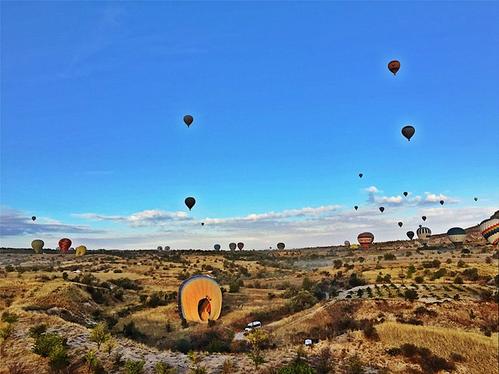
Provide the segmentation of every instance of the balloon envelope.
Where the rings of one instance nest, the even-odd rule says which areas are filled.
[[[193,122],[193,116],[189,115],[185,115],[183,118],[185,124],[189,127]]]
[[[83,245],[79,245],[81,246],[76,247],[75,252],[76,250],[76,256],[84,256],[87,252],[87,247]],[[162,250],[163,249],[160,247],[157,249],[161,248],[160,250]]]
[[[478,201],[478,198],[476,197],[474,197],[474,201]]]
[[[242,242],[238,242],[237,244],[237,248],[240,250],[242,250],[244,247],[244,243]]]
[[[42,250],[44,245],[44,241],[39,239],[38,239],[31,241],[31,246],[35,253],[41,253]]]
[[[187,197],[185,200],[185,204],[189,209],[190,211],[194,205],[195,205],[196,201],[194,197]]]
[[[403,127],[401,131],[403,136],[408,139],[409,142],[410,140],[415,133],[415,129],[413,126],[409,125]]]
[[[207,323],[210,320],[217,320],[220,316],[222,308],[222,293],[219,285],[214,278],[204,275],[196,275],[186,280],[180,285],[178,293],[178,309],[181,317],[187,321]]]
[[[388,63],[388,68],[395,76],[398,71],[399,71],[400,67],[400,62],[397,60],[393,60]]]
[[[229,244],[229,248],[232,252],[233,251],[235,250],[237,246],[236,243],[232,242]]]
[[[357,210],[358,210],[358,206],[354,206],[354,209]]]
[[[426,216],[422,216],[422,220],[425,221],[426,221],[427,217]]]
[[[457,246],[461,245],[464,241],[466,237],[466,233],[465,230],[459,227],[453,227],[447,231],[447,235],[450,241],[456,246]]]
[[[350,247],[350,243],[351,244],[347,239],[345,242],[344,240],[344,244],[346,247]]]
[[[277,247],[279,250],[283,250],[285,248],[285,244],[283,242],[279,242],[278,244],[277,242]]]
[[[431,235],[432,232],[431,231],[428,227],[424,227],[420,225],[421,226],[417,229],[416,233],[418,237],[423,244],[427,244],[426,243]]]
[[[385,209],[384,207],[379,207],[380,212],[382,212],[383,213]]]
[[[214,247],[215,250],[218,251],[222,248],[221,247],[220,244],[215,244]]]
[[[398,226],[401,227],[403,226],[403,222],[398,222]]]
[[[440,200],[439,204],[440,202],[440,205],[444,205],[444,200]]]
[[[363,173],[359,173],[359,177],[362,178],[363,177]]]
[[[406,198],[408,196],[408,192],[403,192],[403,194]]]
[[[408,231],[406,234],[409,238],[411,240],[413,239],[414,235],[415,235],[413,231]]]
[[[482,235],[488,242],[494,245],[498,245],[499,243],[499,219],[495,218],[491,218],[480,223],[479,228]]]
[[[36,220],[36,216],[32,216],[31,220],[32,218],[32,221],[34,221]]]
[[[372,233],[368,232],[363,232],[358,235],[357,239],[362,248],[367,249],[368,249],[373,242],[374,240],[374,236]]]
[[[58,243],[59,247],[61,252],[66,253],[67,253],[72,243],[70,239],[66,238],[62,238]]]

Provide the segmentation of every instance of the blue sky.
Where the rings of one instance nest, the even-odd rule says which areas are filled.
[[[479,222],[499,207],[499,76],[496,69],[499,64],[499,4],[493,2],[387,3],[225,3],[1,2],[1,165],[2,245],[26,246],[34,236],[44,238],[49,247],[63,235],[92,246],[138,248],[170,243],[179,247],[211,247],[213,243],[242,240],[259,249],[283,240],[293,246],[339,243],[368,228],[381,240],[394,239],[406,232],[393,223],[402,220],[415,228],[422,213],[434,214],[433,230]],[[417,130],[410,144],[401,136],[400,129],[410,122]],[[392,59],[400,59],[402,67],[395,78],[385,66]],[[196,196],[198,203],[190,214],[183,204],[185,196]],[[181,122],[187,112],[196,118],[190,129]],[[380,217],[376,207],[388,200],[387,211]],[[403,191],[410,191],[413,200],[398,199]],[[439,195],[450,203],[440,210]],[[29,220],[32,214],[39,218],[34,226]],[[353,212],[352,205],[361,205],[361,212]],[[376,186],[376,193],[365,190]]]

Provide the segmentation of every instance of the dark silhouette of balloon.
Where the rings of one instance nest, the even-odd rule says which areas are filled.
[[[362,232],[364,233],[360,233],[357,238],[359,243],[363,249],[368,249],[373,242],[374,240],[374,236],[372,233],[368,232]]]
[[[382,212],[383,213],[385,209],[384,207],[379,207],[380,212]]]
[[[362,178],[363,177],[363,173],[359,173],[359,177]]]
[[[403,222],[398,222],[398,226],[401,227],[403,226]]]
[[[178,292],[178,308],[181,318],[187,321],[207,323],[211,320],[217,320],[220,316],[222,308],[222,294],[220,286],[212,277],[205,275],[195,275],[184,281],[181,285]]]
[[[190,115],[185,115],[183,118],[185,124],[189,127],[193,122],[193,117]]]
[[[408,231],[406,234],[409,238],[411,241],[414,237],[415,233],[412,231]]]
[[[401,131],[403,136],[408,139],[409,142],[410,140],[415,133],[415,129],[413,126],[409,125],[403,127]]]
[[[66,253],[67,253],[72,243],[70,239],[66,238],[63,238],[58,242],[61,252]]]
[[[238,242],[237,245],[238,249],[241,250],[244,248],[244,243],[242,242]]]
[[[206,224],[203,222],[200,224],[203,226]]]
[[[279,242],[278,244],[277,242],[277,247],[279,250],[283,250],[285,248],[285,244],[283,242]]]
[[[447,235],[449,239],[454,245],[457,248],[461,247],[466,237],[466,233],[465,230],[459,227],[453,227],[447,231]]]
[[[193,206],[194,206],[196,202],[195,198],[191,197],[187,197],[185,200],[185,204],[189,209],[190,210],[191,210]]]
[[[350,247],[351,243],[347,240],[345,241],[344,242],[344,246],[348,248]]]
[[[36,239],[31,242],[32,249],[36,252],[34,253],[41,253],[44,245],[44,241],[39,239]]]
[[[444,200],[440,200],[440,205],[444,205]]]
[[[354,206],[354,209],[357,210],[358,210],[358,206]]]
[[[426,216],[422,216],[422,220],[425,221],[426,221],[427,217]]]
[[[36,220],[36,216],[32,216],[31,218],[33,222],[34,221]]]
[[[229,248],[232,252],[233,251],[235,250],[237,246],[236,243],[232,242],[229,244]]]
[[[403,194],[406,198],[408,196],[408,192],[403,192]]]
[[[221,247],[220,244],[215,244],[214,247],[215,250],[218,251],[222,248]]]
[[[400,67],[400,62],[397,60],[393,60],[388,63],[388,68],[395,76],[398,71],[399,71]]]
[[[477,197],[474,197],[474,200],[475,202],[479,200],[478,199]]]

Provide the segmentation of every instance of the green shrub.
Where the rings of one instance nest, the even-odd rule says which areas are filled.
[[[53,347],[48,356],[49,358],[49,364],[52,369],[56,371],[61,370],[66,367],[67,367],[69,363],[69,359],[67,354],[67,350],[65,346],[61,344],[62,345],[57,345]]]
[[[11,313],[7,311],[4,311],[2,314],[1,320],[4,322],[9,323],[14,323],[18,321],[18,317],[15,313]]]
[[[128,374],[139,374],[143,373],[143,369],[145,364],[145,360],[132,360],[130,359],[125,362],[125,373]]]
[[[293,362],[279,369],[277,373],[280,374],[315,374],[316,372],[312,367],[305,362],[303,361],[299,361],[297,362]]]
[[[46,332],[47,328],[46,324],[41,323],[34,326],[29,329],[29,336],[36,339],[37,337]]]
[[[35,343],[33,347],[33,352],[44,357],[48,357],[52,350],[60,346],[64,346],[65,342],[63,338],[56,333],[45,333],[40,335],[36,338]]]

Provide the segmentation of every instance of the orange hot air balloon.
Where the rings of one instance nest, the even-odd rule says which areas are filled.
[[[372,233],[368,232],[362,232],[364,233],[360,233],[357,238],[359,243],[363,249],[369,249],[370,245],[372,244],[374,240],[374,236]]]
[[[62,238],[58,243],[60,249],[62,253],[67,253],[69,249],[71,246],[72,242],[70,239],[66,238]]]
[[[400,68],[400,62],[397,60],[393,60],[388,63],[388,69],[395,75],[396,75]]]
[[[222,308],[222,293],[219,284],[212,277],[205,275],[195,275],[184,281],[180,286],[178,293],[178,308],[181,318],[189,321],[206,323],[210,320],[217,320],[220,316]]]

